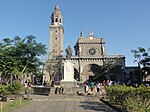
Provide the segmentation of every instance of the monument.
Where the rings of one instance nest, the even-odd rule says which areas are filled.
[[[65,86],[66,87],[77,87],[77,83],[74,78],[74,64],[72,60],[71,59],[72,54],[72,50],[70,46],[70,45],[65,49],[66,53],[66,59],[63,64],[64,64],[64,65],[63,69],[64,68],[63,72],[64,70],[63,76],[63,80],[61,80],[61,85]]]

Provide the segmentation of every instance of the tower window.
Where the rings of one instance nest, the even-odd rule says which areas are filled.
[[[61,20],[60,18],[60,22],[61,24]]]
[[[57,33],[57,29],[55,32]]]
[[[55,40],[57,40],[57,37],[55,37]]]
[[[55,22],[58,22],[58,18],[55,18]]]

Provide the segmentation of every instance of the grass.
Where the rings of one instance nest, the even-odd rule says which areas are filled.
[[[20,107],[30,102],[30,100],[23,100],[22,98],[21,102],[20,104],[20,100],[16,100],[7,102],[3,102],[3,108],[2,112],[11,112]]]

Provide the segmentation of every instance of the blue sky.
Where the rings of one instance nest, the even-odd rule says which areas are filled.
[[[37,41],[41,42],[46,45],[49,50],[49,26],[51,21],[50,18],[51,14],[54,9],[55,5],[58,3],[63,15],[63,23],[65,32],[64,33],[64,50],[69,44],[73,48],[77,40],[80,35],[80,31],[83,30],[85,36],[88,36],[89,31],[94,31],[94,36],[98,37],[102,37],[105,39],[106,45],[105,43],[106,51],[107,55],[113,55],[120,54],[126,56],[126,66],[137,65],[133,63],[134,59],[133,55],[130,50],[139,47],[143,47],[147,49],[150,45],[150,0],[0,0],[0,40],[7,37],[12,38],[16,36],[24,37],[29,35],[33,35],[37,37]]]

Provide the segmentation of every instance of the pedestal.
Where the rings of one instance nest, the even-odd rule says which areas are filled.
[[[63,76],[64,74],[63,81],[74,81],[74,65],[72,61],[70,60],[66,60],[64,63],[64,72]]]
[[[65,87],[66,88],[78,87],[77,86],[77,81],[61,81],[60,84],[61,85]]]
[[[63,76],[63,80],[61,80],[60,84],[66,87],[77,87],[77,81],[75,81],[74,76],[74,63],[70,60],[65,60],[64,65],[64,71]]]

